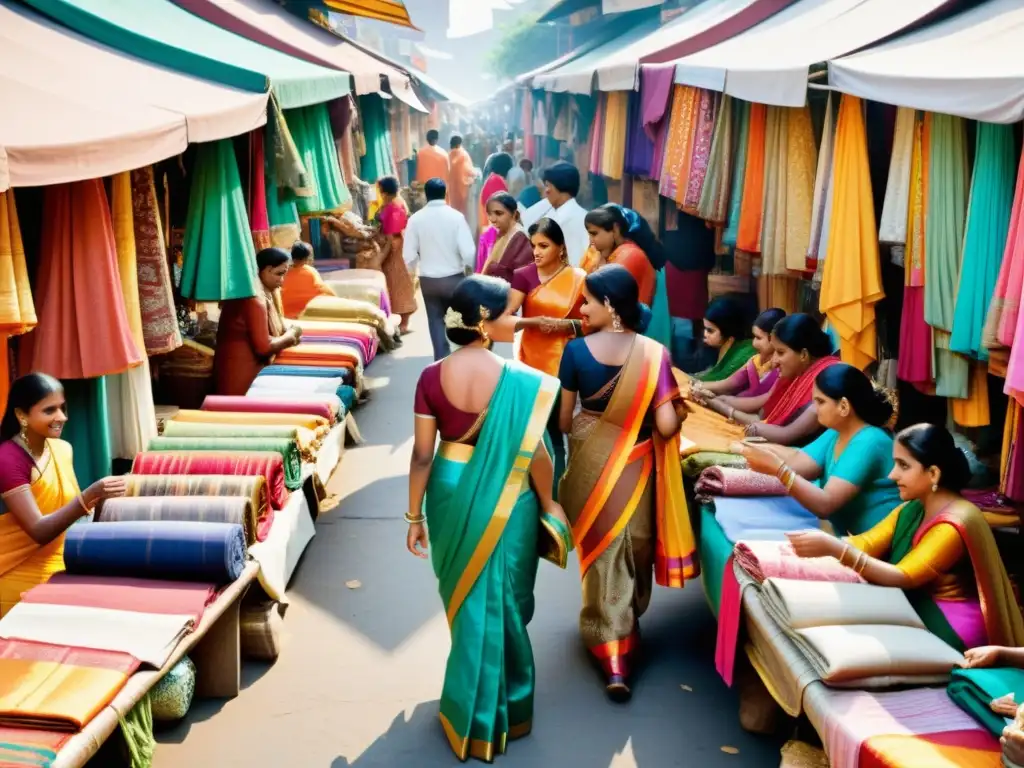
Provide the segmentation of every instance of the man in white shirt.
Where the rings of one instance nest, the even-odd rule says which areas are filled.
[[[424,189],[427,205],[410,217],[405,233],[403,257],[410,271],[419,263],[420,285],[428,320],[428,325],[435,361],[440,360],[450,354],[450,346],[445,333],[444,317],[450,305],[450,301],[455,288],[465,275],[474,272],[476,252],[471,232],[463,214],[447,205],[445,201],[447,189],[442,179],[434,178],[425,182]]]
[[[522,224],[528,229],[543,217],[551,218],[559,224],[564,234],[569,264],[579,267],[590,244],[584,220],[588,212],[578,204],[575,198],[580,189],[580,174],[576,167],[566,162],[558,162],[543,172],[545,198],[522,213]]]

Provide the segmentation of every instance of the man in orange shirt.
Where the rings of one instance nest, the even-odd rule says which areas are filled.
[[[476,171],[471,156],[463,147],[463,140],[461,136],[455,134],[450,141],[450,169],[449,202],[450,206],[466,216],[468,210],[470,189],[476,177]]]
[[[285,317],[291,319],[297,319],[311,301],[319,295],[334,296],[333,291],[325,284],[316,268],[310,264],[314,255],[312,247],[304,242],[298,241],[292,246],[291,253],[292,264],[284,279],[281,289],[282,304]]]
[[[431,129],[426,133],[427,146],[417,152],[417,173],[416,180],[423,185],[429,180],[434,178],[441,179],[447,187],[450,181],[450,167],[448,154],[441,148],[437,146],[439,139],[439,131]]]

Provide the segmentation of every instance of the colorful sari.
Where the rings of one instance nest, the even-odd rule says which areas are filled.
[[[503,235],[495,238],[484,256],[484,260],[478,271],[490,276],[498,277],[510,283],[515,270],[529,265],[533,260],[533,254],[532,245],[529,237],[520,225]],[[482,236],[481,247],[485,243]]]
[[[913,577],[917,566],[904,561],[917,548],[918,559],[926,561],[949,560],[936,536],[929,542],[921,542],[925,535],[940,525],[952,526],[968,555],[950,570],[917,589],[906,590],[907,597],[928,629],[951,646],[961,651],[981,645],[1016,646],[1024,645],[1024,622],[990,527],[978,508],[966,501],[956,502],[924,525],[925,507],[917,500],[902,505],[872,530],[848,540],[851,545],[875,557],[883,556]],[[968,585],[972,579],[977,592]]]
[[[816,359],[805,372],[792,379],[778,378],[764,407],[764,423],[779,426],[786,426],[811,404],[815,379],[825,369],[839,362],[838,358],[830,356]]]
[[[621,372],[592,397],[585,398],[584,409],[574,420],[570,442],[570,462],[560,485],[559,498],[571,523],[581,566],[583,598],[579,627],[585,643],[608,677],[629,677],[629,658],[638,643],[638,620],[650,602],[652,570],[658,585],[680,587],[699,572],[694,559],[695,544],[682,483],[679,436],[664,441],[649,425],[655,408],[680,398],[664,346],[638,335]],[[586,408],[586,402],[600,399],[613,389],[606,408],[600,415]]]
[[[557,381],[521,366],[507,363],[472,446],[464,442],[442,442],[433,463],[425,501],[432,560],[452,637],[440,706],[440,719],[452,749],[462,761],[471,756],[490,762],[496,754],[504,753],[507,741],[529,734],[532,724],[535,666],[526,627],[533,615],[540,513],[537,498],[529,484],[529,466],[541,443],[557,391]]]
[[[396,198],[387,204],[381,207],[377,214],[381,234],[391,238],[391,249],[387,258],[383,261],[381,268],[386,280],[392,311],[399,315],[409,315],[416,311],[415,289],[403,256],[404,234],[409,218],[408,210],[401,198]]]
[[[733,338],[729,340],[721,347],[717,362],[711,368],[695,377],[699,380],[709,382],[718,382],[729,378],[738,371],[742,369],[755,357],[759,360],[760,356],[753,347],[753,341],[749,339],[737,340]]]
[[[522,307],[522,317],[545,317],[557,319],[581,319],[580,309],[584,301],[582,292],[586,273],[579,269],[566,266],[547,282],[539,284],[526,294]],[[571,336],[545,333],[539,329],[528,328],[522,331],[518,349],[518,359],[526,365],[553,376],[557,376],[563,351]]]
[[[484,182],[481,189],[478,215],[481,223],[480,230],[483,231],[489,225],[486,209],[486,205],[491,196],[499,192],[507,192],[508,188],[506,180],[497,174],[491,173]]]
[[[771,361],[763,362],[759,354],[754,354],[735,376],[742,377],[739,384],[742,388],[737,395],[741,397],[757,397],[769,392],[774,385],[778,378],[778,369],[771,366]]]
[[[18,523],[3,504],[0,508],[0,617],[20,601],[22,593],[48,580],[53,574],[64,570],[63,552],[64,538],[63,533],[46,545],[38,545]],[[42,515],[46,516],[55,512],[71,502],[80,492],[74,470],[71,444],[61,440],[47,440],[51,458],[41,469],[38,478],[30,483],[29,488]]]

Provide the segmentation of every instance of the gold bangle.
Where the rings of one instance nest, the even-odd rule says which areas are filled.
[[[838,559],[839,563],[845,567],[848,567],[845,562],[845,559],[850,550],[850,546],[845,543],[843,549]]]
[[[412,517],[408,512],[404,516],[405,521],[410,525],[415,524],[421,524],[426,521],[426,517],[422,514],[418,517]]]
[[[867,565],[867,557],[865,553],[858,551],[858,554],[854,569],[861,576]]]
[[[77,497],[78,502],[86,514],[91,514],[92,510],[86,503],[84,499],[84,495],[80,493]]]
[[[787,492],[791,492],[796,480],[796,475],[795,471],[787,467],[787,473],[786,478],[784,482]]]

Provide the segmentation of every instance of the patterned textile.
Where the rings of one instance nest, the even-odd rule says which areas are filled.
[[[249,137],[250,153],[249,202],[249,220],[254,246],[257,252],[272,246],[269,217],[268,213],[265,165],[266,165],[265,148],[265,129],[261,127],[250,132]]]
[[[167,672],[164,676],[149,692],[154,722],[172,722],[180,720],[186,716],[189,710],[195,693],[196,675],[196,668],[191,659],[186,656]]]
[[[701,193],[711,158],[712,141],[716,118],[722,98],[720,94],[701,89],[700,100],[694,126],[694,132],[688,176],[677,193],[676,200],[682,210],[697,216]],[[681,182],[685,180],[681,177]]]
[[[852,569],[840,564],[835,558],[829,557],[803,558],[797,556],[788,542],[774,541],[741,541],[736,543],[734,554],[736,565],[752,578],[759,583],[768,578],[779,578],[810,581],[820,581],[854,583],[863,583],[864,579]]]
[[[709,467],[717,466],[741,469],[745,469],[747,465],[746,461],[741,455],[710,451],[699,451],[683,457],[682,466],[684,476],[691,478],[696,478]]]
[[[23,334],[33,328],[37,321],[15,202],[14,190],[0,193],[0,409],[5,408],[10,379],[8,345],[8,336]]]
[[[295,440],[285,438],[270,438],[258,437],[240,438],[218,437],[165,437],[161,436],[150,441],[147,452],[169,452],[176,453],[198,451],[239,452],[272,452],[280,454],[282,458],[286,485],[291,491],[301,486],[301,460]]]
[[[228,523],[242,526],[248,544],[256,540],[256,518],[250,498],[241,496],[151,496],[106,499],[96,513],[96,523],[104,523],[126,521],[181,521],[211,523]]]
[[[71,733],[33,728],[12,728],[0,727],[0,766],[8,766],[20,768],[50,768],[64,744],[71,738]]]
[[[907,233],[916,113],[915,109],[900,107],[897,112],[892,154],[879,228],[879,241],[883,243],[905,245],[907,238]]]
[[[223,523],[166,521],[126,521],[92,525],[74,525],[66,532],[64,553],[66,569],[69,573],[88,575],[111,575],[207,582],[221,585],[233,582],[241,576],[246,560],[246,546],[242,525]]]
[[[681,189],[685,189],[689,179],[689,166],[692,147],[696,113],[700,103],[701,93],[699,89],[680,85],[675,87],[671,116],[669,122],[669,131],[666,141],[660,187],[660,194],[674,200]]]
[[[697,215],[710,222],[723,226],[727,220],[732,172],[734,123],[738,104],[728,95],[722,97],[721,105],[717,113],[710,150],[709,163],[697,208]]]
[[[335,402],[337,398],[329,395],[312,397],[297,397],[287,400],[264,399],[248,396],[218,396],[210,395],[204,401],[202,411],[226,412],[301,414],[322,417],[333,423],[337,416],[339,409]]]
[[[289,493],[285,486],[283,460],[278,453],[197,452],[179,453],[153,453],[143,452],[136,457],[132,469],[132,475],[174,475],[213,475],[262,476],[266,482],[269,501],[274,510],[281,510],[288,499]]]
[[[276,661],[281,649],[281,637],[283,621],[280,604],[275,601],[265,601],[252,605],[243,606],[240,615],[241,647],[242,656],[246,659],[264,661]]]
[[[695,486],[695,493],[716,496],[786,496],[786,489],[776,477],[745,469],[716,467],[710,467],[702,472]]]

